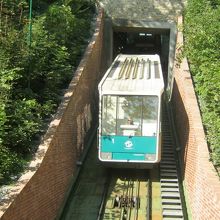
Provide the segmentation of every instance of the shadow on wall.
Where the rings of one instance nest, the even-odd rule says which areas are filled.
[[[173,94],[171,102],[172,106],[172,112],[174,120],[175,128],[173,129],[177,130],[175,132],[177,136],[177,148],[179,148],[179,160],[181,171],[182,176],[182,180],[184,180],[186,166],[187,156],[189,144],[189,134],[190,130],[189,125],[189,120],[184,104],[177,85],[176,80],[174,80],[173,89]]]

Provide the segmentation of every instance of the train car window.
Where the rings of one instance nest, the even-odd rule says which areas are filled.
[[[101,123],[102,131],[102,135],[108,135],[129,136],[155,136],[157,133],[158,108],[159,100],[157,96],[116,96],[104,95],[102,101],[102,125]]]
[[[119,96],[118,99],[118,103],[117,122],[117,133],[118,135],[131,136],[129,135],[136,136],[140,136],[141,134],[141,119],[142,113],[141,115],[142,103],[142,98],[139,96]]]
[[[102,135],[116,135],[116,109],[117,97],[115,96],[103,96],[102,103],[102,126],[101,124],[102,130]]]
[[[143,98],[143,118],[142,131],[142,135],[145,136],[155,136],[157,133],[157,128],[158,110],[158,104],[159,100],[157,96],[146,96],[144,97]]]

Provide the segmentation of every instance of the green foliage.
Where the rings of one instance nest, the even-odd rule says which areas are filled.
[[[31,100],[18,100],[17,98],[16,102],[10,103],[9,107],[11,108],[5,109],[9,119],[7,123],[5,123],[5,137],[3,143],[4,145],[18,153],[25,155],[26,153],[30,153],[32,149],[31,143],[32,139],[40,130],[42,121],[41,112],[41,105],[37,103],[37,101],[33,99]],[[9,137],[11,138],[6,138]]]
[[[217,166],[220,166],[220,136],[219,138],[220,130],[220,104],[219,106],[220,98],[220,42],[220,0],[189,0],[185,15],[184,29],[185,33],[185,52],[189,60],[191,70],[195,84],[196,91],[198,95],[204,124],[206,131],[208,142],[210,146],[211,154],[213,163]]]
[[[66,89],[70,80],[73,76],[73,70],[76,68],[85,47],[91,34],[90,27],[91,20],[94,13],[94,2],[85,0],[39,0],[33,1],[32,40],[30,46],[27,42],[29,27],[29,1],[23,0],[0,0],[0,180],[0,184],[10,180],[11,176],[15,175],[22,170],[24,164],[23,160],[33,154],[36,149],[36,142],[45,127],[45,123],[54,113],[61,100],[64,88]]]
[[[25,162],[16,154],[12,152],[8,149],[0,144],[0,184],[3,184],[10,180],[13,175],[17,175],[20,171],[21,172],[25,164]]]
[[[17,73],[18,69],[11,69],[9,70],[3,69],[3,64],[2,66],[2,70],[0,70],[0,144],[1,144],[4,138],[5,134],[5,123],[8,121],[7,116],[6,110],[8,103],[10,100],[10,93],[13,86],[13,80],[14,80],[18,78],[18,74]]]
[[[33,25],[33,40],[31,49],[29,54],[25,54],[22,60],[22,65],[24,69],[23,77],[19,84],[23,87],[27,86],[27,79],[31,80],[30,81],[30,87],[32,91],[37,97],[38,100],[42,103],[48,100],[54,100],[55,103],[57,103],[60,90],[68,83],[72,76],[71,70],[72,68],[70,61],[71,54],[68,53],[67,48],[58,42],[53,35],[48,32],[44,27],[45,23],[45,16],[36,21]]]
[[[55,40],[60,44],[66,47],[71,55],[71,61],[70,61],[72,65],[77,65],[77,60],[79,60],[79,55],[81,55],[83,50],[84,50],[87,43],[91,20],[93,14],[91,8],[93,11],[93,4],[89,6],[87,1],[72,0],[70,1],[65,1],[69,3],[66,5],[54,5],[50,8],[46,14],[45,23],[45,27],[51,35],[53,35]]]
[[[71,9],[69,6],[61,5],[55,5],[51,6],[46,14],[46,22],[45,20],[46,29],[49,30],[50,34],[54,35],[56,40],[60,42],[64,45],[67,41],[69,37],[69,34],[73,31],[76,26],[76,21],[77,23],[74,13],[73,15]]]

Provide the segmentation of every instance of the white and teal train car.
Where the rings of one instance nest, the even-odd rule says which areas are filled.
[[[99,117],[98,140],[98,154],[99,160],[110,166],[119,167],[150,168],[154,164],[159,162],[161,157],[161,109],[162,97],[164,89],[164,83],[159,55],[131,55],[119,54],[116,58],[102,79],[98,86],[99,92]]]

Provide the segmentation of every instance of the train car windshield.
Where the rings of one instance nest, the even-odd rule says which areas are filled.
[[[157,132],[158,106],[159,100],[157,96],[134,96],[136,95],[128,96],[116,96],[104,95],[102,101],[102,120],[101,127],[102,135],[107,135],[130,136],[155,136]]]

